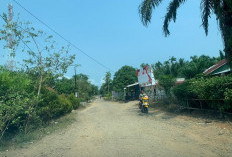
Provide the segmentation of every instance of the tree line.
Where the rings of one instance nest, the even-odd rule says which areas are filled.
[[[158,80],[158,88],[163,89],[167,97],[166,103],[170,103],[175,99],[175,103],[179,103],[185,106],[192,107],[196,107],[198,103],[204,104],[202,108],[208,109],[212,109],[217,110],[221,112],[225,111],[230,112],[232,111],[232,101],[231,96],[232,86],[231,81],[232,75],[220,76],[206,76],[203,72],[210,67],[214,65],[226,57],[221,50],[219,53],[219,57],[212,57],[204,55],[199,56],[191,56],[189,61],[182,58],[177,59],[174,56],[170,58],[162,63],[159,61],[151,65],[153,69],[155,79]],[[105,78],[105,83],[102,84],[100,91],[100,93],[107,97],[111,97],[111,92],[114,91],[122,93],[124,88],[128,85],[135,83],[138,81],[136,73],[136,68],[128,66],[122,66],[114,75],[112,81],[110,72],[107,72]],[[176,84],[176,78],[185,78],[185,82],[179,85]],[[142,63],[140,67],[143,68],[150,64]],[[199,100],[197,103],[190,100]],[[189,101],[187,105],[187,100]]]
[[[102,85],[100,89],[100,94],[107,98],[108,99],[110,99],[112,95],[112,91],[114,91],[121,94],[120,97],[120,99],[123,99],[123,94],[124,88],[128,85],[132,84],[138,81],[136,72],[136,68],[133,68],[135,67],[124,65],[126,66],[121,67],[114,75],[112,80],[111,78],[111,74],[110,72],[106,72],[106,74],[104,78],[104,82],[105,81]]]
[[[230,84],[231,75],[220,77],[218,76],[210,78],[201,76],[206,64],[209,64],[210,61],[206,62],[202,62],[198,64],[193,63],[199,59],[194,56],[192,63],[187,63],[184,68],[181,67],[183,64],[182,60],[178,60],[180,64],[176,63],[175,64],[171,63],[171,67],[169,62],[173,62],[175,59],[173,58],[168,62],[164,63],[164,67],[160,68],[160,63],[155,64],[155,68],[158,69],[155,74],[161,82],[160,83],[164,88],[167,95],[171,96],[171,88],[174,87],[173,91],[178,100],[183,102],[183,99],[203,99],[208,101],[203,103],[209,108],[213,108],[221,111],[231,111],[232,108],[230,95],[231,91],[231,82]],[[222,38],[223,39],[225,56],[224,56],[228,62],[230,69],[232,66],[231,62],[232,58],[232,0],[201,0],[200,4],[202,24],[204,30],[206,35],[208,35],[209,17],[210,19],[212,14],[216,15],[216,19],[218,23]],[[163,26],[163,31],[165,36],[170,36],[169,26],[171,21],[176,22],[177,14],[178,9],[188,0],[170,0],[167,9],[164,19]],[[157,8],[164,0],[143,0],[139,7],[139,12],[143,25],[147,26],[151,22],[153,10]],[[183,75],[188,80],[180,86],[173,87],[173,80],[172,76],[176,76],[177,75]],[[220,99],[220,102],[214,99]],[[190,106],[195,104],[193,102]],[[200,59],[206,59],[205,57]],[[186,94],[185,96],[182,94]]]

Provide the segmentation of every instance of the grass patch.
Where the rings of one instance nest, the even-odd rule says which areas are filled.
[[[221,117],[220,113],[217,111],[194,109],[190,109],[182,108],[181,106],[177,105],[177,102],[171,100],[166,99],[159,101],[155,101],[151,102],[150,107],[153,108],[154,108],[177,115],[182,115],[197,118],[199,118],[211,120],[220,121],[224,122],[227,121],[231,122],[232,120],[232,114],[230,114],[224,113],[223,117]]]
[[[26,134],[25,134],[21,132],[17,134],[13,135],[10,135],[6,138],[2,139],[2,141],[0,141],[0,151],[4,151],[9,149],[26,147],[29,144],[31,144],[39,140],[48,135],[57,131],[61,131],[61,130],[66,128],[76,120],[75,117],[76,111],[73,112],[62,117],[58,119],[54,120],[43,126],[41,126],[36,129],[31,131]]]
[[[168,99],[165,99],[157,101],[152,101],[150,105],[151,108],[156,108],[170,112],[175,112],[179,109],[177,104],[174,100]]]

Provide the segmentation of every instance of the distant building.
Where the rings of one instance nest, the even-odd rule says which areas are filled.
[[[143,87],[142,87],[147,95],[151,98],[160,99],[162,99],[166,97],[166,95],[163,88],[159,85],[158,80],[155,80],[155,84],[153,85],[147,85]],[[138,82],[135,83],[130,85],[129,85],[124,88],[124,95],[127,101],[128,100],[135,100],[139,98],[140,90],[141,87],[140,87]],[[185,82],[185,78],[176,78],[176,82],[175,84],[177,85],[182,83]]]
[[[224,59],[220,61],[216,64],[210,67],[204,71],[204,74],[207,75],[215,76],[218,75],[226,75],[230,73],[231,73],[232,70],[229,66],[228,61],[225,59]]]
[[[157,79],[154,87],[154,98],[157,99],[161,99],[166,98],[166,94],[163,88],[163,86],[162,88],[159,84],[159,82]],[[176,85],[177,85],[181,84],[185,82],[185,78],[176,78],[175,86]]]

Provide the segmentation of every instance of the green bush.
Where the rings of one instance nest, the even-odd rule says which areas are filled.
[[[187,99],[191,100],[192,99],[200,99],[204,100],[205,105],[209,105],[209,108],[216,109],[222,112],[226,110],[231,110],[232,108],[232,95],[231,97],[232,91],[232,76],[228,75],[223,77],[217,76],[209,78],[204,78],[204,77],[192,79],[180,85],[173,88],[173,92],[176,97],[179,101],[182,101]]]
[[[22,132],[26,133],[31,130],[36,128],[41,125],[70,112],[74,109],[76,109],[79,107],[81,99],[77,99],[72,93],[66,97],[65,95],[58,95],[55,91],[50,88],[46,88],[47,85],[53,85],[53,78],[46,79],[42,85],[40,96],[39,98],[37,97],[38,89],[38,74],[33,75],[22,71],[10,71],[0,66],[0,140],[8,135],[14,135],[15,133]],[[92,85],[85,80],[85,85],[83,82],[81,90],[87,90],[84,92],[80,92],[80,95],[83,94],[82,101],[85,101],[91,98],[96,91],[95,86],[89,86]],[[61,84],[65,91],[70,90],[70,93],[72,88],[68,89],[65,88],[66,84]],[[71,82],[72,80],[68,81]],[[67,94],[68,92],[64,93]]]
[[[0,132],[2,136],[6,133],[19,131],[24,130],[25,126],[28,125],[28,119],[29,113],[31,113],[31,106],[33,106],[35,102],[35,99],[33,91],[33,81],[25,74],[21,72],[11,72],[5,69],[1,68],[0,71]],[[31,114],[30,118],[30,119],[34,121],[38,117]]]
[[[64,94],[60,95],[59,96],[59,100],[61,107],[62,114],[69,113],[73,110],[73,108],[72,103],[68,100]]]
[[[225,96],[226,101],[230,102],[232,105],[232,89],[226,89],[225,94],[224,92]]]
[[[41,98],[39,103],[38,106],[38,111],[37,111],[39,116],[41,117],[43,121],[48,121],[55,117],[59,117],[62,113],[62,111],[61,106],[59,101],[58,96],[56,93],[48,91],[46,91],[46,93],[41,94]]]
[[[200,99],[223,99],[225,98],[224,94],[227,88],[228,89],[232,89],[232,77],[230,76],[218,77],[220,76],[216,76],[211,78],[206,78],[192,79],[190,82],[191,86],[190,87],[194,94],[198,95]]]
[[[69,113],[73,110],[73,106],[71,102],[67,99],[65,95],[59,95],[56,93],[48,91],[45,92],[47,93],[42,94],[41,99],[40,103],[39,101],[38,112],[39,115],[45,122],[51,120],[51,119],[59,117],[67,113]]]
[[[161,75],[159,79],[159,84],[162,88],[163,87],[164,90],[166,95],[169,97],[171,97],[171,88],[174,86],[175,82],[175,78],[171,75]]]
[[[108,101],[112,100],[112,97],[104,97],[104,100]]]
[[[67,98],[70,103],[72,104],[73,108],[74,110],[75,108],[75,110],[79,107],[80,103],[79,99],[76,98],[74,94],[70,94]]]
[[[231,113],[232,111],[232,89],[226,89],[225,94],[224,92],[225,97],[225,101],[227,105],[226,108],[226,109],[230,109]]]
[[[195,95],[191,89],[191,84],[188,80],[187,82],[185,82],[179,85],[173,87],[172,91],[174,95],[175,95],[178,100],[194,99],[198,98],[197,95]]]

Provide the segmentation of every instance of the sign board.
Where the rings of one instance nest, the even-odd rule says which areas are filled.
[[[155,85],[155,80],[152,68],[148,65],[148,66],[145,67],[145,68],[138,70],[137,69],[137,74],[139,85],[142,87],[148,86]]]

